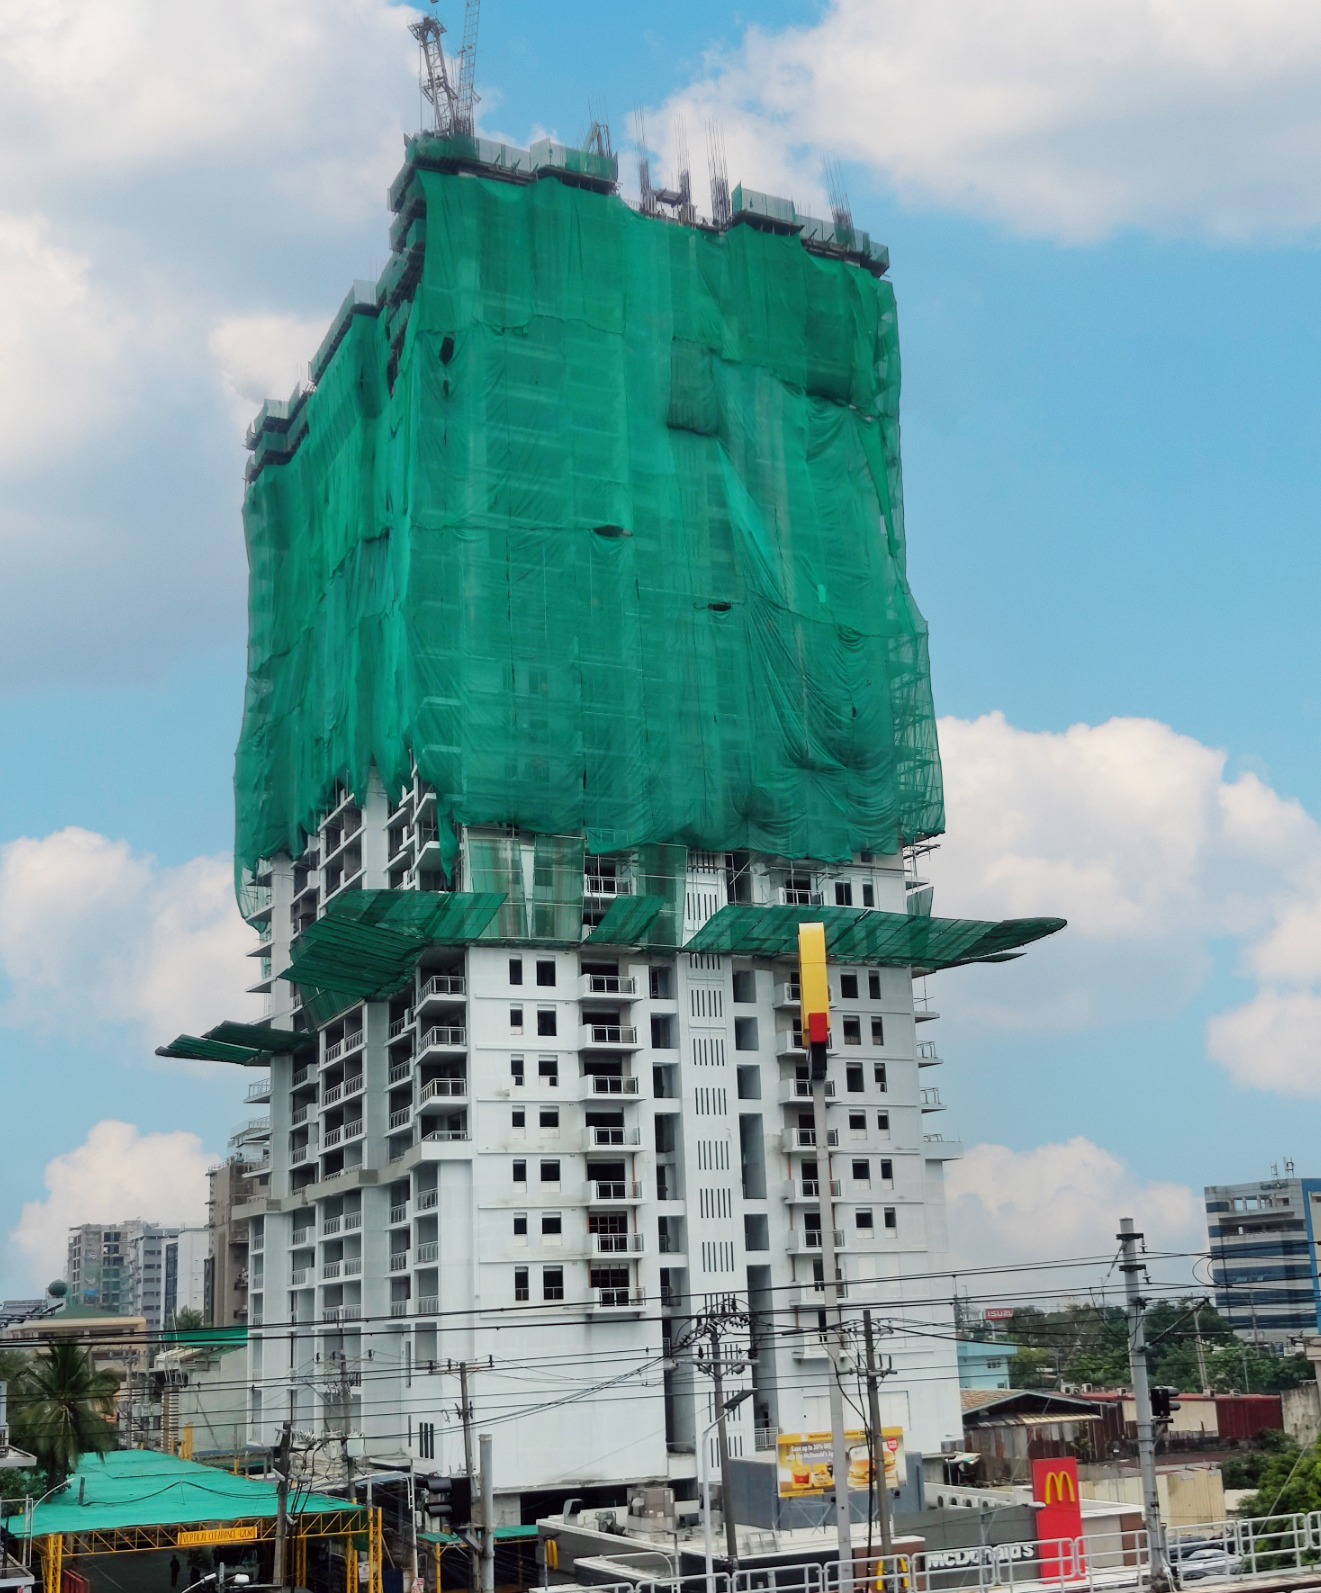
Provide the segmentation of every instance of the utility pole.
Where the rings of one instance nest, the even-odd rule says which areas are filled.
[[[889,1493],[885,1463],[886,1455],[879,1405],[879,1374],[876,1361],[871,1309],[866,1309],[863,1313],[869,1420],[871,1431],[871,1466],[878,1502],[878,1520],[880,1528],[882,1555],[887,1562],[893,1554],[893,1545]]]
[[[848,1464],[841,1379],[847,1364],[845,1335],[840,1306],[826,1104],[829,1036],[829,988],[824,924],[799,924],[800,1008],[804,1042],[809,1054],[813,1112],[813,1133],[817,1158],[818,1203],[827,1330],[826,1344],[831,1364],[828,1391],[832,1434],[833,1480],[840,1581],[853,1576],[852,1534],[848,1482]]]
[[[469,1390],[469,1369],[465,1360],[459,1363],[458,1370],[460,1385],[460,1407],[459,1412],[463,1434],[465,1472],[470,1481],[469,1494],[471,1498],[471,1483],[474,1476],[472,1433],[473,1413]],[[469,1572],[469,1586],[473,1593],[477,1593],[479,1586],[479,1566],[470,1549],[468,1554]]]
[[[480,1593],[494,1593],[495,1583],[494,1549],[495,1537],[492,1441],[490,1434],[479,1434],[480,1475]]]
[[[722,1512],[726,1543],[727,1569],[731,1574],[738,1569],[737,1550],[737,1526],[730,1500],[729,1451],[726,1407],[718,1319],[713,1317],[708,1324],[711,1344],[711,1370],[713,1381],[713,1392],[717,1415],[717,1438],[721,1477]]]
[[[351,1380],[348,1358],[343,1352],[339,1352],[340,1373],[339,1390],[339,1402],[342,1457],[345,1473],[345,1484],[346,1498],[351,1507],[356,1502],[355,1495],[354,1463],[350,1440],[352,1409]]]
[[[1209,1394],[1210,1392],[1204,1342],[1200,1333],[1200,1302],[1194,1309],[1195,1344],[1198,1367],[1200,1389],[1203,1394]]]
[[[1137,1232],[1131,1218],[1122,1218],[1120,1225],[1121,1262],[1119,1268],[1124,1277],[1127,1309],[1130,1365],[1135,1398],[1138,1451],[1142,1482],[1144,1518],[1147,1532],[1150,1564],[1150,1587],[1157,1593],[1167,1593],[1169,1582],[1163,1525],[1160,1513],[1155,1464],[1155,1432],[1146,1351],[1144,1311],[1146,1303],[1141,1296],[1138,1276],[1144,1269],[1138,1258],[1138,1243],[1143,1236]]]
[[[282,1425],[281,1434],[273,1456],[273,1465],[277,1478],[277,1511],[274,1541],[272,1580],[276,1588],[284,1588],[287,1584],[286,1566],[287,1552],[289,1487],[292,1462],[292,1424],[287,1419]]]

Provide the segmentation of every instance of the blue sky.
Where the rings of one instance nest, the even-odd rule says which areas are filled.
[[[479,71],[484,128],[522,142],[544,129],[571,140],[603,105],[622,143],[639,105],[662,163],[680,110],[700,168],[704,115],[719,110],[734,177],[816,204],[823,155],[842,158],[856,217],[891,247],[904,357],[903,429],[911,579],[930,628],[951,783],[951,837],[933,864],[944,912],[1064,912],[1072,939],[1009,968],[947,975],[940,990],[950,1123],[975,1150],[952,1176],[957,1208],[982,1254],[1074,1253],[1131,1204],[1195,1243],[1202,1182],[1259,1175],[1288,1154],[1306,1171],[1321,1095],[1321,762],[1318,758],[1318,334],[1314,112],[1321,38],[1306,7],[1278,7],[1263,40],[1246,2],[1207,0],[1195,51],[1163,33],[1151,0],[1079,1],[1067,27],[1044,39],[1029,0],[990,38],[973,0],[670,5],[663,14],[580,0],[555,8],[486,0]],[[278,11],[252,4],[201,8],[202,61],[164,8],[150,38],[113,2],[78,47],[115,73],[122,111],[91,153],[67,132],[107,87],[61,68],[58,43],[38,34],[0,59],[0,494],[7,620],[0,685],[0,963],[9,986],[0,1035],[11,1127],[0,1173],[0,1293],[45,1277],[61,1225],[79,1215],[197,1213],[197,1172],[243,1115],[240,1079],[150,1059],[169,1026],[225,1015],[240,948],[222,887],[231,832],[230,763],[243,693],[242,419],[264,390],[287,391],[352,277],[378,272],[386,255],[383,190],[417,106],[401,9],[292,0]],[[95,1138],[105,1119],[126,1121],[139,1137]]]

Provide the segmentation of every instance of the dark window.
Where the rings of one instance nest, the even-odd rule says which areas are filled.
[[[870,1180],[870,1165],[868,1159],[861,1159],[852,1161],[852,1177],[855,1181],[866,1182]]]
[[[509,1020],[511,1031],[517,1033],[522,1033],[524,1018],[523,1007],[511,1007],[509,1011]]]
[[[893,1162],[888,1159],[882,1159],[880,1166],[880,1175],[883,1180],[890,1181],[893,1179]]]
[[[521,986],[523,982],[523,963],[521,958],[509,958],[509,983],[514,986]]]
[[[861,1112],[849,1112],[848,1126],[851,1131],[865,1131],[866,1123],[865,1113]]]
[[[513,1217],[513,1232],[516,1237],[521,1236],[526,1236],[528,1232],[528,1219],[526,1213],[516,1213]]]
[[[769,1249],[769,1228],[767,1214],[745,1214],[744,1219],[745,1241],[745,1249],[749,1251],[765,1251]]]
[[[851,1093],[861,1093],[864,1088],[863,1067],[859,1064],[849,1064],[846,1069],[846,1090]]]
[[[734,1002],[740,1004],[754,1004],[756,1000],[756,978],[754,970],[734,970],[732,977],[732,993]]]
[[[651,967],[649,982],[650,995],[651,999],[671,999],[673,991],[672,976],[672,970],[667,967]]]
[[[857,974],[843,972],[840,976],[840,994],[842,999],[851,1000],[858,999],[859,987]]]
[[[539,959],[536,963],[536,984],[541,987],[554,987],[556,983],[556,962],[552,959]]]
[[[848,1045],[861,1045],[861,1020],[857,1015],[844,1016],[842,1020],[842,1031],[844,1043]]]
[[[510,1066],[511,1076],[514,1086],[522,1086],[525,1082],[525,1073],[524,1058],[520,1056],[512,1056]]]
[[[855,1214],[855,1226],[860,1230],[872,1231],[874,1227],[873,1212],[869,1209],[860,1209]]]
[[[516,1107],[511,1109],[511,1126],[515,1129],[521,1129],[525,1127],[525,1122],[526,1118],[525,1109],[521,1107]]]
[[[557,1212],[543,1214],[541,1222],[541,1231],[543,1235],[560,1235],[562,1231],[562,1215]]]
[[[874,1064],[874,1081],[877,1088],[884,1093],[888,1090],[887,1068],[885,1063]]]
[[[879,972],[871,971],[868,975],[868,982],[869,998],[878,1001],[881,997],[881,980]]]
[[[873,884],[865,883],[862,886],[862,905],[866,908],[875,908],[875,892]]]
[[[543,1129],[559,1128],[559,1107],[542,1107],[539,1112],[539,1126]]]
[[[554,1058],[540,1058],[538,1065],[538,1075],[541,1082],[548,1085],[558,1086],[558,1060]]]
[[[874,1046],[883,1046],[885,1042],[884,1037],[884,1028],[883,1019],[879,1017],[873,1017],[870,1022],[871,1041]]]
[[[541,1036],[553,1036],[557,1034],[557,1014],[554,1008],[537,1009],[537,1033]]]
[[[544,1267],[542,1272],[543,1294],[543,1299],[547,1301],[559,1301],[564,1299],[564,1290],[563,1267]]]
[[[526,1302],[530,1300],[529,1277],[529,1269],[525,1267],[516,1267],[514,1271],[514,1296],[515,1302]]]
[[[540,1178],[542,1183],[558,1183],[560,1179],[560,1163],[558,1159],[552,1160],[542,1160],[540,1164]]]
[[[881,1133],[888,1134],[890,1129],[889,1116],[888,1112],[877,1112],[877,1128]]]
[[[666,1014],[653,1014],[650,1019],[652,1049],[675,1049],[675,1016]]]
[[[896,1208],[884,1208],[883,1217],[884,1223],[884,1227],[888,1230],[894,1231],[897,1227]]]
[[[754,1017],[736,1017],[734,1021],[735,1049],[741,1051],[756,1051],[759,1047],[758,1020]]]
[[[513,1182],[520,1183],[526,1182],[527,1176],[527,1164],[525,1160],[520,1159],[513,1162]]]
[[[844,882],[837,882],[834,888],[836,906],[851,906],[853,898],[852,887],[850,883]]]

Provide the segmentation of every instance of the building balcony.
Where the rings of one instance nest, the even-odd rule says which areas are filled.
[[[410,1104],[404,1107],[396,1109],[390,1113],[388,1121],[389,1132],[393,1132],[408,1126],[413,1114],[414,1107]]]
[[[390,1315],[393,1317],[405,1317],[408,1315],[410,1303],[409,1299],[404,1298],[402,1299],[395,1299],[390,1301]]]
[[[785,1291],[787,1298],[782,1302],[785,1306],[805,1310],[825,1310],[827,1305],[824,1281],[805,1281],[794,1285]],[[836,1281],[836,1296],[840,1301],[848,1298],[849,1287],[847,1282],[841,1279]]]
[[[580,1098],[623,1097],[637,1097],[640,1093],[640,1081],[636,1078],[624,1076],[594,1075],[590,1074],[582,1076]]]
[[[789,1235],[788,1249],[790,1253],[819,1253],[822,1249],[822,1231],[818,1229],[797,1229]],[[834,1245],[836,1250],[845,1248],[845,1234],[843,1230],[833,1230]]]
[[[299,1267],[291,1270],[290,1277],[290,1286],[295,1288],[312,1286],[314,1279],[314,1269],[310,1267]]]
[[[461,1053],[466,1051],[467,1045],[466,1028],[461,1026],[432,1026],[423,1033],[416,1056],[420,1060],[430,1055]]]
[[[785,1129],[783,1137],[783,1149],[787,1152],[814,1151],[818,1148],[816,1134],[814,1129],[800,1127]],[[839,1143],[839,1132],[835,1129],[828,1129],[826,1137],[828,1147],[837,1147]]]
[[[408,1204],[407,1202],[391,1206],[388,1217],[388,1226],[396,1226],[409,1222]]]
[[[647,1307],[646,1291],[639,1287],[597,1289],[593,1291],[593,1298],[588,1305],[588,1309],[595,1314],[608,1314],[639,1313]]]
[[[365,1076],[360,1073],[325,1089],[322,1096],[321,1106],[323,1110],[332,1106],[343,1100],[362,1094],[365,1088]]]
[[[935,1042],[931,1041],[920,1041],[917,1045],[917,1054],[916,1059],[920,1067],[942,1065],[943,1059],[938,1053]]]
[[[598,1049],[622,1051],[631,1051],[639,1049],[638,1030],[635,1026],[588,1022],[582,1025],[579,1038],[579,1049]]]
[[[628,976],[601,974],[584,974],[580,977],[578,995],[582,999],[616,998],[626,1000],[636,999],[638,994],[636,980]]]
[[[408,1270],[410,1262],[410,1254],[408,1250],[392,1252],[389,1257],[388,1270],[392,1273],[402,1272]]]
[[[323,1060],[325,1064],[330,1064],[361,1049],[365,1041],[364,1031],[360,1029],[345,1035],[340,1041],[327,1046]]]
[[[434,1189],[420,1190],[415,1197],[414,1204],[417,1211],[422,1212],[437,1209],[438,1205],[438,1190]]]
[[[365,1124],[363,1119],[358,1119],[326,1130],[323,1136],[323,1150],[329,1150],[341,1144],[355,1141],[362,1138],[365,1132]]]
[[[464,1143],[469,1141],[470,1135],[467,1128],[436,1128],[424,1130],[420,1135],[418,1143],[426,1145],[439,1145]]]
[[[639,1202],[643,1199],[641,1183],[637,1181],[593,1180],[586,1185],[584,1199],[588,1205],[609,1205],[630,1204]]]
[[[791,887],[779,887],[777,893],[777,901],[779,905],[816,907],[824,905],[823,894],[809,888]]]
[[[939,1088],[935,1087],[925,1087],[920,1090],[920,1106],[923,1113],[937,1112],[945,1110],[945,1106],[941,1098]]]
[[[773,993],[773,1003],[776,1008],[798,1008],[801,1004],[801,988],[796,982],[780,982],[775,985]]]
[[[421,1266],[437,1263],[439,1256],[439,1246],[438,1241],[425,1241],[416,1246],[416,1265]]]
[[[813,1088],[811,1080],[796,1078],[781,1081],[778,1091],[778,1100],[781,1105],[802,1104],[810,1103],[813,1098]],[[836,1093],[835,1082],[827,1080],[825,1084],[825,1095],[828,1100],[834,1100]]]
[[[468,1093],[468,1083],[466,1075],[431,1078],[422,1085],[419,1097],[419,1107],[431,1101],[453,1102],[466,1100]]]
[[[434,1007],[464,1003],[466,996],[466,979],[460,975],[435,974],[425,978],[419,991],[416,1004],[418,1013],[423,1013]]]
[[[632,880],[627,877],[590,873],[584,876],[584,893],[586,897],[610,898],[635,894]]]
[[[342,1232],[360,1229],[362,1224],[362,1216],[360,1211],[352,1211],[326,1217],[323,1221],[321,1231],[323,1237],[331,1237]]]
[[[313,1066],[309,1062],[294,1068],[291,1083],[293,1088],[297,1088],[309,1082],[313,1074]]]
[[[291,1114],[290,1122],[292,1128],[296,1128],[307,1122],[312,1110],[312,1103],[304,1103],[294,1108]]]
[[[236,1128],[230,1138],[230,1143],[237,1147],[266,1139],[270,1135],[271,1119],[269,1115],[250,1119]]]
[[[958,1159],[963,1156],[964,1148],[961,1141],[944,1137],[938,1134],[923,1135],[923,1153],[926,1160],[941,1161]]]
[[[637,1255],[645,1252],[645,1235],[641,1233],[621,1233],[615,1234],[600,1233],[589,1235],[592,1254],[599,1256],[616,1255]]]
[[[801,1029],[796,1029],[776,1031],[776,1054],[782,1058],[798,1059],[806,1054]]]
[[[271,1080],[269,1075],[252,1083],[247,1090],[245,1097],[246,1102],[250,1104],[264,1104],[269,1103],[271,1095]]]
[[[589,1143],[594,1148],[625,1147],[635,1148],[641,1146],[641,1135],[639,1129],[611,1126],[592,1126],[589,1131]]]
[[[323,1317],[326,1322],[356,1321],[361,1319],[362,1313],[361,1303],[329,1306],[324,1308]]]
[[[388,1044],[392,1045],[400,1039],[411,1038],[415,1021],[415,1013],[411,1009],[391,1022],[388,1031]]]
[[[298,1248],[308,1246],[313,1242],[314,1232],[312,1228],[295,1229],[291,1235],[291,1248]]]
[[[800,1180],[790,1185],[784,1197],[790,1204],[805,1203],[815,1204],[819,1202],[821,1186],[817,1180]],[[842,1190],[841,1180],[830,1180],[829,1193],[832,1198],[840,1198]]]
[[[340,1279],[343,1275],[343,1263],[341,1259],[324,1262],[321,1269],[321,1278],[325,1281],[332,1281]]]
[[[293,1148],[290,1153],[290,1165],[295,1167],[307,1162],[315,1147],[309,1144],[305,1144]]]
[[[438,1296],[421,1296],[417,1303],[417,1314],[423,1316],[438,1315],[440,1310],[440,1301]]]

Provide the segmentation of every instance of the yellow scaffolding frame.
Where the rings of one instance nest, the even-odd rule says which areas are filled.
[[[250,1546],[274,1541],[276,1520],[263,1517],[217,1522],[178,1523],[95,1530],[74,1534],[54,1534],[32,1540],[41,1559],[42,1593],[60,1593],[66,1559],[179,1548],[179,1534],[207,1529],[220,1533],[234,1530],[234,1541]],[[316,1539],[346,1538],[346,1560],[353,1572],[348,1593],[358,1593],[357,1572],[358,1555],[352,1541],[362,1536],[364,1511],[360,1508],[290,1516],[289,1528],[292,1568],[297,1585],[306,1586],[309,1543]],[[383,1593],[383,1540],[382,1511],[378,1508],[367,1512],[368,1593]]]

